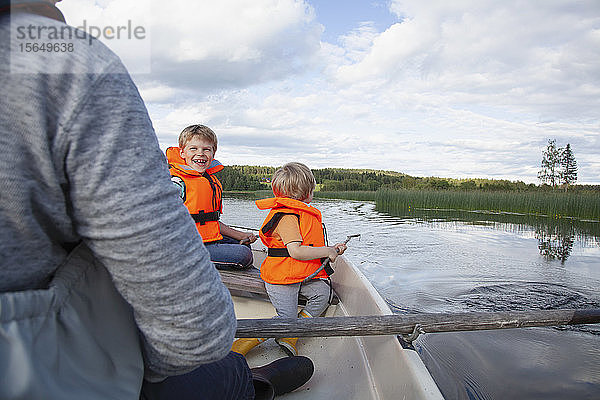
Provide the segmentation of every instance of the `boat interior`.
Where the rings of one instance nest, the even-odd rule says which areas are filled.
[[[442,399],[442,395],[415,350],[403,349],[396,336],[384,336],[302,337],[297,341],[298,354],[309,357],[314,363],[315,371],[311,379],[298,389],[279,398],[287,399]],[[356,315],[379,315],[391,313],[389,307],[364,276],[342,257],[338,257],[334,265],[335,272],[331,277],[335,293],[334,300],[324,315],[330,317]],[[257,268],[244,271],[220,271],[222,279],[230,291],[234,300],[235,311],[238,319],[259,318],[270,318],[276,316],[275,310],[269,301]],[[250,367],[259,367],[287,355],[272,338],[252,349],[246,356]],[[257,266],[263,260],[255,255]],[[299,299],[300,307],[303,299]]]

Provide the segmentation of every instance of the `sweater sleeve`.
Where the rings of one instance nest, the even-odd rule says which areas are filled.
[[[75,229],[109,271],[118,290],[132,307],[135,319],[143,338],[146,364],[146,379],[156,381],[165,376],[184,373],[203,363],[215,361],[225,356],[231,347],[236,325],[231,298],[213,265],[191,218],[170,178],[166,161],[159,147],[150,119],[136,87],[120,62],[115,62],[93,84],[73,109],[72,115],[62,128],[59,139]]]

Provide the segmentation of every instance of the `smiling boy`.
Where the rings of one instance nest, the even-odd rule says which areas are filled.
[[[253,261],[252,253],[248,245],[258,239],[255,235],[236,230],[219,221],[222,210],[222,184],[214,174],[224,168],[214,157],[217,149],[217,138],[215,133],[209,128],[203,125],[192,125],[185,128],[179,136],[179,147],[169,147],[166,152],[173,183],[177,185],[181,197],[195,222],[196,226],[211,257],[211,261],[219,268],[228,267],[239,269],[249,268]]]

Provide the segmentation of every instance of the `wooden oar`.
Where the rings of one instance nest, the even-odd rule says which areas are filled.
[[[541,310],[518,312],[483,312],[461,313],[429,313],[405,315],[387,315],[336,317],[325,317],[302,319],[239,319],[236,337],[311,337],[389,335],[410,334],[416,331],[423,333],[467,331],[565,325],[591,324],[600,322],[600,309],[568,309],[566,310]]]

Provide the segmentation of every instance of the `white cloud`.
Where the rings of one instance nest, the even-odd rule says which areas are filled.
[[[153,75],[165,80],[171,85],[204,89],[245,87],[254,84],[287,77],[305,69],[319,49],[319,38],[323,27],[315,22],[313,9],[301,0],[259,0],[250,2],[241,0],[230,0],[215,2],[192,2],[185,0],[176,0],[168,3],[153,1],[156,19],[152,21],[153,41]],[[168,7],[169,12],[159,12],[160,8]]]
[[[202,89],[210,89],[228,87],[242,87],[288,76],[306,68],[320,48],[319,40],[323,27],[315,21],[313,8],[302,0],[257,0],[250,2],[242,0],[223,0],[219,2],[174,0],[168,2],[153,0],[142,2],[131,0],[105,1],[102,6],[92,0],[65,0],[59,5],[71,21],[80,21],[85,18],[90,23],[106,26],[124,18],[142,22],[151,38],[152,51],[151,78],[173,86]],[[137,50],[131,46],[120,54],[123,58],[125,52]],[[148,76],[138,76],[139,81],[147,80]]]
[[[162,147],[175,144],[179,131],[191,123],[204,123],[214,128],[219,137],[219,160],[231,164],[279,165],[295,159],[314,167],[373,168],[399,171],[420,176],[466,177],[494,177],[535,182],[542,151],[548,138],[555,138],[559,147],[571,143],[580,168],[580,183],[599,183],[600,117],[600,2],[545,1],[539,2],[476,0],[390,1],[390,10],[397,15],[399,21],[378,32],[374,23],[361,23],[333,43],[322,42],[322,29],[308,0],[192,2],[177,0],[167,3],[150,0],[144,8],[132,0],[104,1],[104,10],[91,0],[63,0],[60,4],[66,15],[77,14],[109,23],[111,13],[133,13],[136,6],[149,16],[147,24],[152,35],[152,75],[133,75],[148,106]]]
[[[488,103],[500,106],[522,107],[519,111],[536,112],[547,117],[561,113],[586,117],[595,114],[600,105],[600,97],[594,95],[598,89],[600,81],[599,5],[591,1],[583,5],[573,5],[568,2],[555,2],[477,1],[439,2],[393,1],[391,8],[404,19],[372,39],[372,45],[360,60],[339,68],[336,77],[343,84],[369,81],[377,84],[418,91],[429,90],[445,94],[449,104],[459,95],[462,102],[480,103],[483,96]],[[575,102],[582,103],[585,98],[588,105],[575,109],[569,106]]]
[[[66,0],[57,4],[66,16],[67,23],[81,29],[99,39],[120,57],[130,72],[143,73],[149,73],[151,65],[151,37],[149,27],[149,18],[150,14],[147,8],[141,7],[135,2],[130,0],[118,1],[99,1],[88,0],[70,1]]]
[[[177,92],[177,90],[173,88],[163,84],[159,83],[151,83],[139,87],[140,93],[142,97],[146,102],[155,103],[163,103],[173,99]]]

